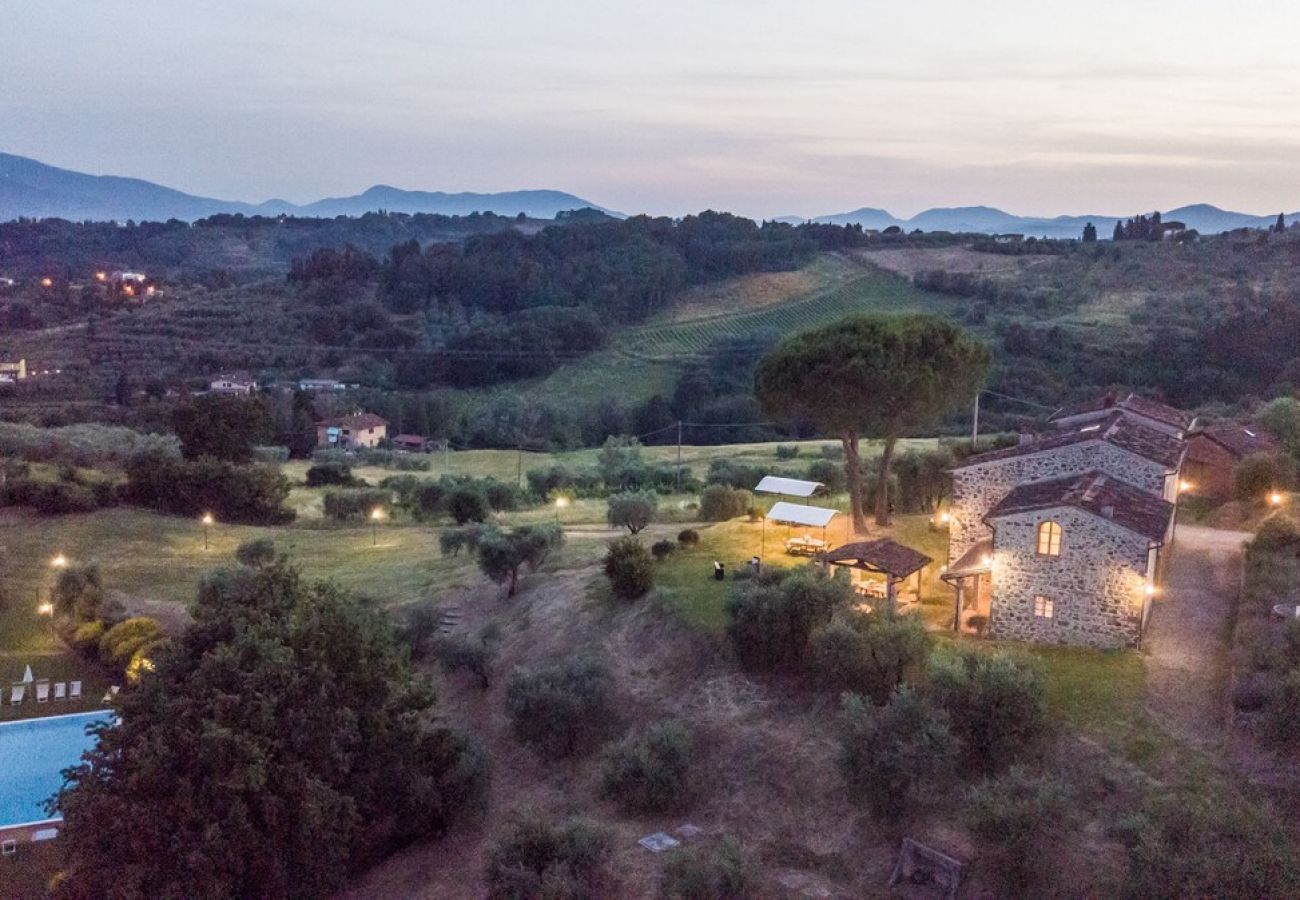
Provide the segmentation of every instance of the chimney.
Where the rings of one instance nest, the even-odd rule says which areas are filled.
[[[1113,505],[1103,505],[1100,510],[1103,517],[1109,519],[1114,519],[1115,509]]]
[[[1117,395],[1113,390],[1107,392],[1103,399],[1103,405],[1106,410],[1114,407],[1117,401]]]

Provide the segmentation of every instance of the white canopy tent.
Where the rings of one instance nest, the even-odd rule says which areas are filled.
[[[808,481],[777,476],[768,475],[763,477],[755,488],[755,492],[801,497],[808,497],[824,486],[821,482]]]
[[[825,528],[838,512],[833,509],[809,506],[781,501],[774,504],[767,514],[766,518],[776,523]]]
[[[810,553],[815,553],[817,546],[825,547],[825,528],[837,514],[837,510],[780,501],[773,505],[764,518],[761,542],[760,558],[765,555],[765,542],[766,522],[770,520],[778,524],[806,526],[822,529],[822,539],[819,545],[809,540],[813,547]],[[787,541],[787,552],[791,552]]]

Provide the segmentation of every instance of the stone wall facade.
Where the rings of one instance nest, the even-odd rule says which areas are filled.
[[[971,547],[981,541],[992,537],[992,530],[982,521],[984,516],[1018,485],[1084,473],[1096,469],[1134,486],[1170,500],[1177,487],[1176,480],[1163,465],[1099,440],[1092,440],[969,466],[954,470],[950,522],[949,565],[956,560]]]
[[[1005,516],[998,519],[991,574],[992,588],[990,634],[997,638],[1109,648],[1133,647],[1140,639],[1146,594],[1149,542],[1145,538],[1110,521],[1073,507],[1066,506]],[[1053,557],[1037,555],[1037,534],[1039,523],[1051,520],[1062,528],[1061,555]],[[1052,618],[1035,615],[1035,598],[1041,595],[1053,601]]]

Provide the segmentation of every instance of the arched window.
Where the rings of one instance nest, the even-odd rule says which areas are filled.
[[[1060,556],[1062,530],[1058,523],[1051,521],[1041,522],[1038,527],[1037,554],[1045,556]]]

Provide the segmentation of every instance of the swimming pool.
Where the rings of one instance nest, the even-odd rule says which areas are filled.
[[[114,714],[109,709],[89,712],[30,719],[0,724],[0,828],[48,820],[52,817],[45,811],[45,802],[63,786],[62,770],[78,763],[83,752],[91,748],[96,738],[85,733],[87,724],[110,720]]]

